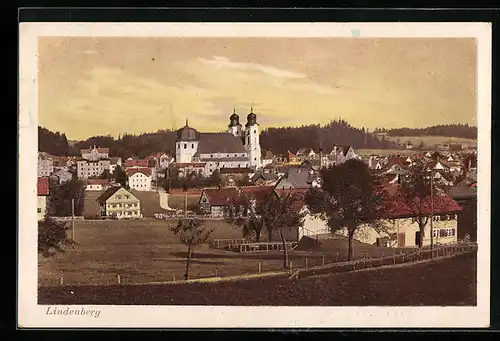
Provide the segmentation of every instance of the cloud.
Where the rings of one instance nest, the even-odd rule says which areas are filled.
[[[252,71],[256,71],[266,75],[274,77],[287,78],[303,78],[307,77],[303,74],[270,66],[260,64],[244,62],[235,62],[231,61],[227,58],[219,56],[214,56],[210,59],[202,58],[198,59],[203,63],[214,66],[217,68],[223,68],[243,70]]]

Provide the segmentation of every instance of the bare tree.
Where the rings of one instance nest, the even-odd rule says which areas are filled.
[[[205,222],[204,220],[197,218],[182,218],[178,220],[177,224],[171,227],[172,232],[177,235],[178,235],[181,242],[188,247],[185,275],[185,280],[189,280],[189,273],[191,257],[193,248],[198,245],[206,242],[214,230],[215,229],[208,229],[204,226]]]

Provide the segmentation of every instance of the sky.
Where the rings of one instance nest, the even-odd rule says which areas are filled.
[[[243,126],[252,105],[261,128],[323,124],[340,117],[354,126],[372,130],[376,128],[422,127],[440,124],[466,123],[476,126],[476,45],[474,39],[449,38],[237,38],[101,37],[43,37],[39,39],[38,62],[38,118],[40,126],[64,133],[72,141],[99,135],[137,134],[165,129],[179,129],[189,118],[189,125],[200,131],[221,131],[227,129],[230,115],[236,110]]]

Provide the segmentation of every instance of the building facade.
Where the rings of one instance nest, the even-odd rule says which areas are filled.
[[[38,221],[43,220],[46,214],[47,206],[47,199],[49,195],[49,179],[46,177],[38,177],[37,184],[37,213]]]
[[[52,159],[41,155],[39,153],[38,160],[38,177],[47,177],[51,175],[54,170],[54,164]]]
[[[184,164],[205,163],[205,172],[204,176],[209,176],[216,170],[223,168],[248,168],[259,169],[262,165],[262,160],[259,136],[259,126],[257,122],[257,116],[251,111],[247,118],[247,122],[244,130],[239,122],[239,117],[235,112],[230,118],[230,122],[228,129],[225,133],[201,133],[189,126],[187,119],[185,126],[177,131],[177,136],[175,148],[176,152],[176,163]]]
[[[140,200],[131,193],[122,187],[110,187],[96,199],[96,201],[99,207],[99,215],[102,217],[115,217],[119,219],[136,219],[142,217]]]
[[[150,168],[127,168],[126,172],[128,176],[128,185],[131,189],[139,191],[151,191],[152,174]]]
[[[101,175],[105,171],[110,171],[110,160],[108,159],[92,160],[92,161],[84,159],[79,159],[77,162],[77,175],[79,179],[86,179],[90,177],[97,177]]]
[[[81,149],[81,157],[86,160],[93,161],[95,161],[101,159],[109,159],[109,148],[100,148],[94,145],[93,148],[85,149]]]

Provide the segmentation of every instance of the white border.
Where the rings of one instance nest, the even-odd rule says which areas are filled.
[[[19,222],[18,327],[23,328],[117,328],[122,327],[137,328],[142,327],[165,328],[288,328],[347,328],[351,327],[382,328],[406,327],[462,328],[488,327],[490,319],[490,230],[491,90],[491,23],[255,23],[20,23],[20,58],[19,169],[20,174],[19,195]],[[477,307],[284,307],[138,306],[84,306],[88,308],[99,308],[101,312],[99,318],[73,316],[55,317],[45,314],[46,306],[37,306],[37,255],[36,224],[37,122],[37,44],[39,36],[124,36],[147,37],[155,36],[218,37],[352,37],[352,30],[360,30],[360,37],[411,37],[415,38],[436,37],[468,37],[477,39],[478,56],[477,101],[479,187],[478,192],[478,283]]]

